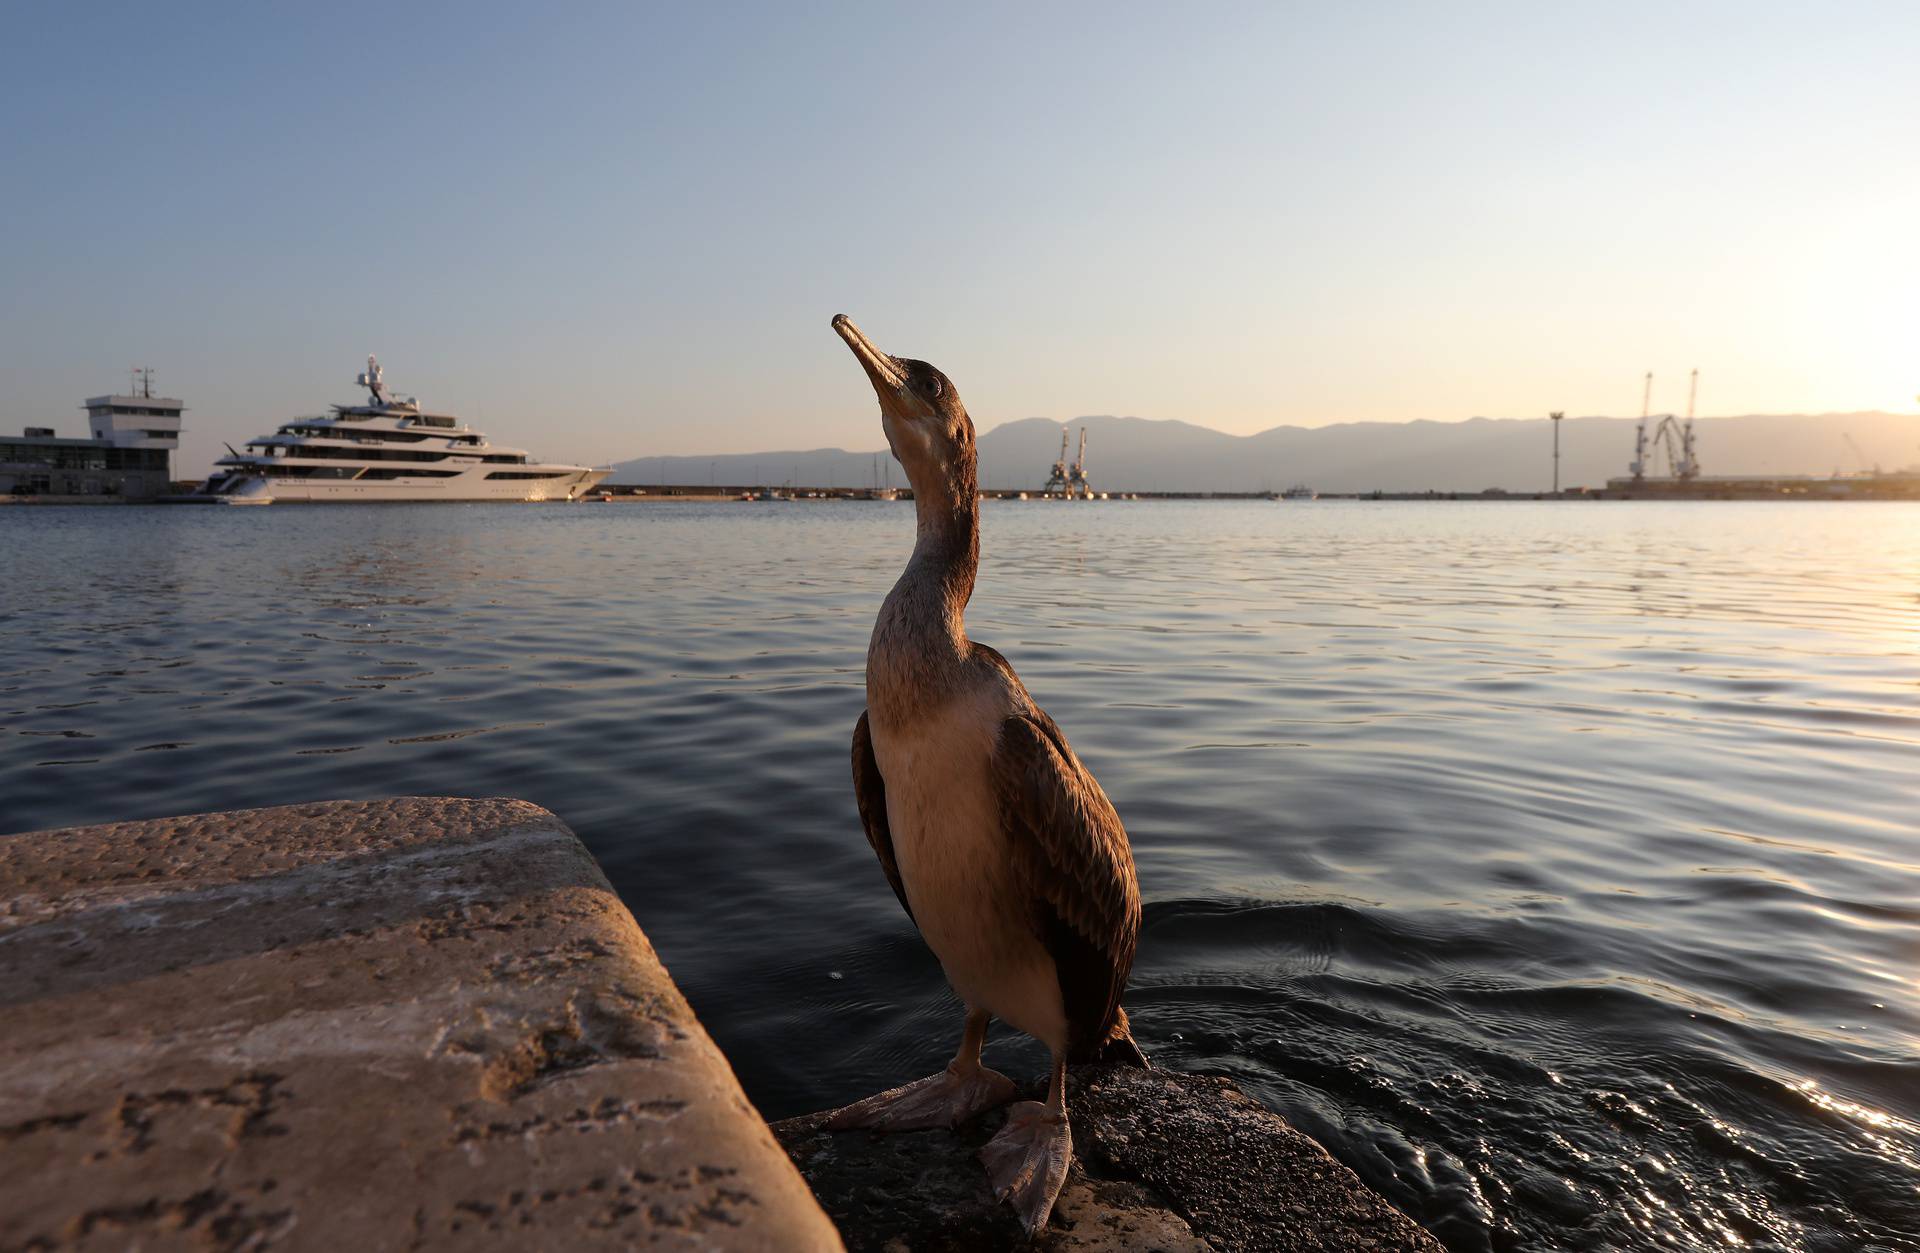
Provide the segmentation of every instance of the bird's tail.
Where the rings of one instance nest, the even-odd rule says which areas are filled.
[[[1137,1067],[1143,1069],[1151,1069],[1151,1064],[1132,1036],[1128,1017],[1124,1008],[1116,1007],[1113,1023],[1105,1039],[1095,1052],[1096,1061]]]

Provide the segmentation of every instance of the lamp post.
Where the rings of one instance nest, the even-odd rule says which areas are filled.
[[[1553,434],[1553,495],[1557,498],[1560,493],[1560,425],[1565,416],[1563,412],[1550,412]]]

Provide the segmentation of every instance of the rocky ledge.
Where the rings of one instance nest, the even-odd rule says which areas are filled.
[[[1010,1211],[993,1200],[975,1153],[1004,1120],[997,1111],[960,1130],[887,1134],[825,1131],[825,1113],[778,1122],[773,1128],[854,1253],[955,1253],[1006,1249],[1167,1251],[1291,1250],[1342,1253],[1395,1250],[1439,1253],[1441,1245],[1311,1139],[1244,1094],[1225,1078],[1104,1066],[1080,1068],[1069,1075],[1069,1106],[1076,1160],[1049,1227],[1028,1245]]]

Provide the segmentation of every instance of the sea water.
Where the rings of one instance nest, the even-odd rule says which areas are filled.
[[[969,629],[1006,654],[1103,783],[1129,827],[1148,906],[1128,1007],[1156,1062],[1228,1074],[1309,1132],[1454,1248],[1920,1248],[1920,505],[1889,504],[1196,502],[1032,502],[984,505],[984,564]],[[556,810],[595,852],[766,1115],[833,1105],[940,1068],[958,1040],[961,1015],[861,836],[846,764],[871,618],[912,545],[911,504],[0,508],[0,831],[385,794],[515,795]],[[988,1060],[1025,1078],[1045,1066],[1031,1042],[996,1033]]]

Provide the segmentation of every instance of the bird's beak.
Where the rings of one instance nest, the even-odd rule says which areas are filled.
[[[892,412],[904,402],[906,390],[906,374],[895,359],[877,348],[845,314],[837,314],[832,321],[833,328],[848,345],[868,375],[885,411]]]

